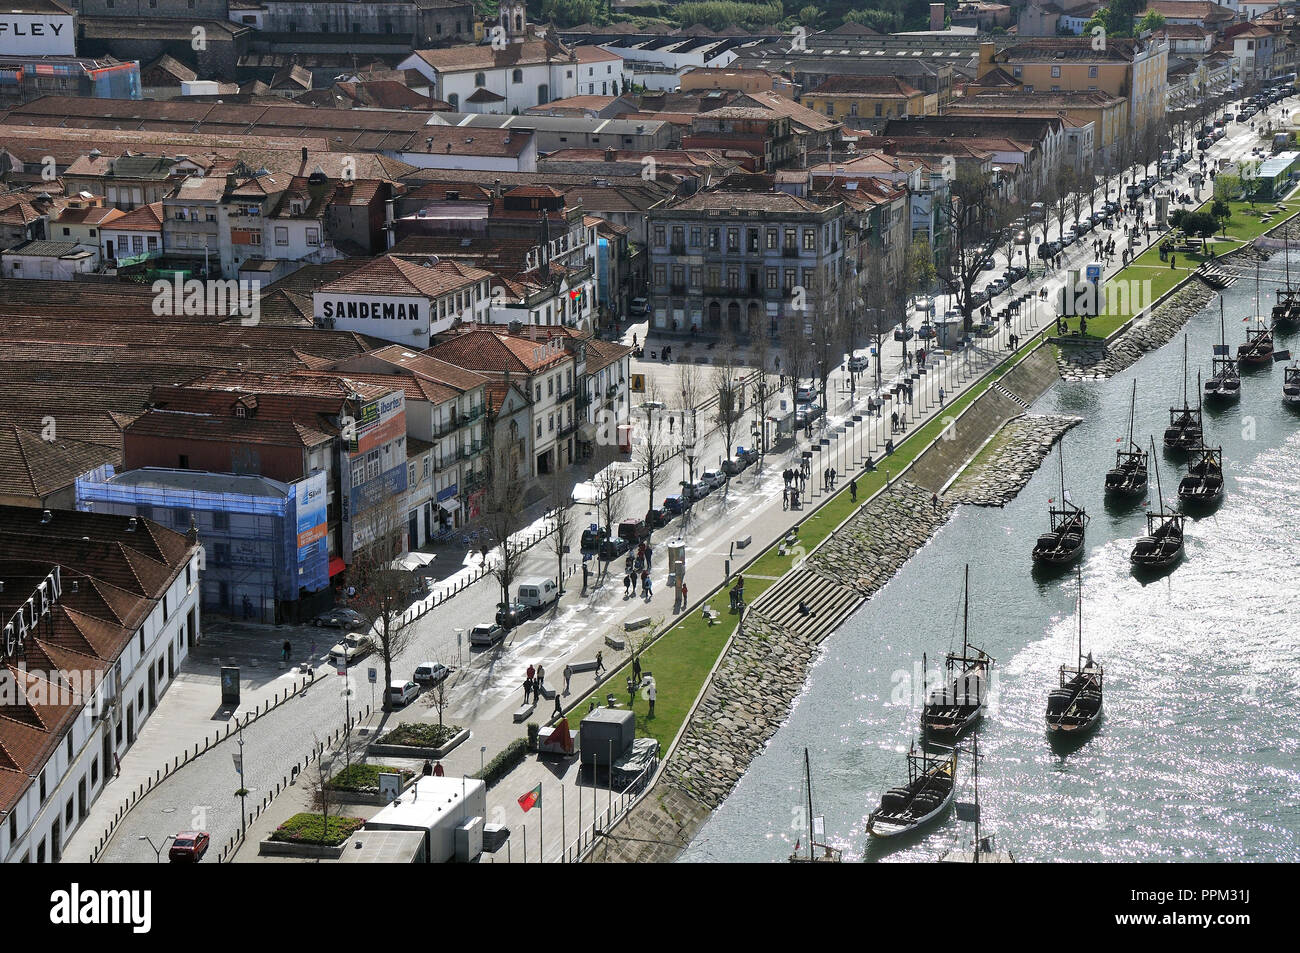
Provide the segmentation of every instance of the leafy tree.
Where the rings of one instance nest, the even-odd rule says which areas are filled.
[[[1216,197],[1211,207],[1210,213],[1219,224],[1220,230],[1226,234],[1226,227],[1231,218],[1231,209],[1228,202]],[[1216,192],[1218,183],[1216,180]],[[1224,178],[1220,175],[1219,179]]]
[[[1135,32],[1139,34],[1149,31],[1155,31],[1164,27],[1166,22],[1165,16],[1157,11],[1148,11],[1138,23]]]
[[[822,15],[820,10],[815,5],[809,4],[801,8],[798,12],[798,17],[800,24],[806,27],[811,27],[815,25]]]
[[[541,14],[543,19],[552,22],[561,27],[567,27],[583,23],[603,24],[608,21],[605,4],[599,0],[541,0]]]

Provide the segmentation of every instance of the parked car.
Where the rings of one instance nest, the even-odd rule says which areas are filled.
[[[608,529],[600,526],[588,526],[582,533],[580,543],[580,549],[585,552],[593,552],[597,550],[602,540],[608,537],[609,533]]]
[[[989,271],[994,271],[997,267],[997,262],[993,257],[989,257],[981,265],[982,270]]]
[[[506,636],[506,630],[500,625],[493,623],[483,623],[474,626],[469,632],[468,641],[471,646],[492,646],[503,640]]]
[[[314,617],[313,624],[318,627],[326,627],[339,628],[351,630],[368,628],[368,623],[366,618],[356,611],[348,608],[336,608],[321,613]]]
[[[638,317],[645,316],[648,312],[648,300],[644,297],[636,297],[631,300],[629,310],[630,315]]]
[[[921,340],[930,340],[936,337],[937,332],[933,324],[925,323],[918,328],[918,338]]]
[[[509,603],[498,603],[495,618],[496,623],[508,630],[517,627],[532,618],[532,608],[519,602],[511,602]]]
[[[746,465],[742,457],[738,456],[723,460],[720,465],[720,470],[729,477],[740,473]]]
[[[393,680],[389,686],[389,699],[390,703],[399,707],[404,707],[418,696],[420,689],[419,685],[413,680]]]
[[[849,357],[848,366],[849,372],[861,372],[866,371],[869,367],[869,358],[864,355],[855,355]]]
[[[1077,236],[1080,236],[1089,233],[1093,227],[1091,221],[1086,219],[1082,219],[1074,225],[1073,230]]]
[[[1000,295],[1006,288],[1006,282],[1001,278],[996,278],[985,286],[987,291],[992,296]]]
[[[447,666],[440,663],[427,661],[421,663],[415,668],[412,678],[417,684],[427,687],[435,687],[447,679],[450,674],[450,670]]]
[[[666,496],[663,502],[663,510],[672,515],[678,515],[682,513],[685,507],[686,501],[682,495],[678,494]]]
[[[1105,213],[1112,214],[1117,213],[1121,208],[1118,202],[1108,200],[1103,205],[1103,210]]]
[[[1074,244],[1077,240],[1077,235],[1074,230],[1071,228],[1065,230],[1062,234],[1060,240],[1062,247],[1068,247]]]
[[[1133,200],[1137,199],[1142,193],[1140,186],[1135,184],[1131,184],[1125,188],[1126,199]]]
[[[530,608],[533,615],[537,615],[559,599],[559,587],[554,579],[547,577],[536,577],[519,581],[516,597],[517,602]]]
[[[708,483],[714,489],[718,489],[724,486],[728,481],[728,476],[721,469],[712,468],[704,471],[701,475],[702,480]]]
[[[369,635],[358,633],[349,633],[338,643],[331,648],[329,655],[331,662],[336,666],[345,663],[350,666],[374,650],[374,641]]]
[[[598,549],[598,557],[603,560],[612,560],[620,557],[627,552],[630,547],[628,540],[620,537],[614,537],[603,540]]]
[[[169,852],[169,862],[197,862],[201,860],[210,845],[210,836],[208,832],[202,831],[182,831],[174,836]]]
[[[795,418],[795,423],[796,427],[805,427],[809,423],[819,418],[823,414],[823,410],[818,404],[808,404],[796,411]]]
[[[638,543],[648,537],[650,533],[642,519],[629,518],[621,521],[618,527],[618,536],[634,544]]]
[[[1051,258],[1060,253],[1062,247],[1060,243],[1056,241],[1046,241],[1040,244],[1038,253],[1040,258],[1045,259]]]
[[[712,490],[712,484],[702,479],[698,479],[693,483],[688,485],[686,488],[692,500],[695,501],[705,498]]]
[[[800,385],[796,387],[794,398],[795,402],[800,404],[813,402],[816,398],[817,390],[815,385]]]
[[[893,335],[894,340],[900,342],[910,340],[914,335],[914,331],[911,327],[901,326],[894,330]]]
[[[653,528],[660,528],[667,525],[673,516],[666,508],[662,507],[652,507],[647,512],[647,520]]]

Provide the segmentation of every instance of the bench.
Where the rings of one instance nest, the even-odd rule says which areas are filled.
[[[594,671],[597,667],[597,663],[594,659],[589,661],[570,662],[568,666],[572,674],[576,674],[580,672]]]
[[[625,631],[633,631],[650,625],[652,620],[649,616],[631,618],[624,621],[623,627]]]
[[[747,535],[735,540],[735,545],[737,549],[745,549],[752,543],[752,535]]]
[[[612,635],[606,635],[604,638],[605,645],[615,651],[622,651],[625,647],[625,640]]]
[[[720,620],[720,614],[715,610],[710,607],[705,606],[702,611],[703,616],[709,625],[714,625]]]
[[[524,721],[531,716],[536,708],[536,702],[532,701],[523,705],[514,712],[513,717],[513,722],[518,723]]]

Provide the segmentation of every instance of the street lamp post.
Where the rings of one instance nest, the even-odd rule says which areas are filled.
[[[243,726],[242,721],[239,726],[238,741],[239,753],[234,756],[240,781],[240,787],[238,793],[241,803],[241,838],[246,836],[246,797],[248,793],[245,782],[245,776],[242,731]]]
[[[155,845],[151,838],[145,834],[141,834],[138,839],[148,842],[151,848],[155,850],[156,859],[156,863],[160,863],[161,859],[161,851],[167,846],[167,841],[175,839],[175,835],[168,835],[163,838],[163,842],[161,846]]]

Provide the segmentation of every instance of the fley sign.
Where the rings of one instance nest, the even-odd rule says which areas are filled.
[[[74,20],[71,15],[7,13],[0,16],[0,54],[13,55],[75,55],[75,39]]]

